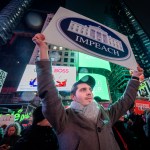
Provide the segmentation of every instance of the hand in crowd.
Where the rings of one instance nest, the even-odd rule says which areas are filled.
[[[4,144],[0,146],[0,150],[6,150],[10,149],[10,146],[9,146],[5,144]]]
[[[46,45],[45,41],[44,43],[45,37],[43,34],[39,33],[37,33],[32,39],[33,42],[40,47]]]
[[[43,34],[39,33],[37,33],[32,39],[33,42],[39,47],[40,51],[40,59],[49,59],[48,52],[48,46],[45,42],[44,39],[45,41],[45,36]]]
[[[130,72],[131,76],[138,77],[140,82],[142,82],[144,79],[144,73],[143,75],[144,71],[138,64],[137,69],[138,70],[130,70]]]

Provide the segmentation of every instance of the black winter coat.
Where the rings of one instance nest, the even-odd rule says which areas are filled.
[[[54,128],[42,126],[35,125],[37,126],[31,126],[27,129],[26,130],[21,138],[19,139],[15,145],[13,150],[58,150],[58,143],[56,134],[54,130],[52,129]]]

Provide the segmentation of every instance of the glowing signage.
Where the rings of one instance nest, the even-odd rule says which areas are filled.
[[[15,121],[21,122],[22,120],[30,118],[31,114],[32,113],[22,113],[23,111],[23,109],[19,109],[17,112],[13,111],[9,114],[10,113],[3,115],[4,114],[0,114],[0,125],[6,124],[7,125],[14,122]]]
[[[103,68],[108,70],[111,71],[110,64],[108,61],[102,59],[92,56],[79,52],[79,67],[88,67],[99,68]]]
[[[1,92],[3,85],[8,73],[0,69],[0,92]]]
[[[137,95],[138,93],[138,96],[150,97],[150,78],[147,78],[140,84],[139,89]]]
[[[54,76],[54,78],[55,84],[59,91],[70,91],[71,88],[73,84],[76,80],[76,69],[75,67],[61,66],[52,66],[52,72]],[[36,72],[35,65],[29,65],[29,63],[26,67],[26,68],[23,75],[20,83],[18,87],[17,91],[37,91],[37,77],[36,79],[37,75]]]
[[[139,114],[143,114],[145,110],[150,109],[150,102],[149,101],[141,100],[137,99],[136,101],[135,99],[135,106],[134,111],[135,113],[141,115]]]

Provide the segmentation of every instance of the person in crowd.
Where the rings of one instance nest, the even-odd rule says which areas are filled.
[[[0,144],[0,148],[5,150],[6,149],[13,149],[13,147],[17,141],[20,137],[21,128],[19,124],[20,123],[15,122],[13,123],[12,123],[6,127],[4,134],[4,136]]]
[[[2,130],[5,130],[7,126],[8,125],[4,124],[0,126],[4,129]]]
[[[38,86],[38,92],[39,96],[42,100],[42,110],[44,115],[52,125],[57,132],[60,150],[85,150],[83,149],[90,150],[118,150],[120,149],[114,136],[112,129],[112,127],[117,120],[123,115],[124,115],[133,103],[134,103],[140,82],[139,81],[140,76],[143,74],[143,69],[139,66],[137,67],[137,71],[133,71],[131,80],[130,80],[124,93],[122,97],[112,105],[109,109],[105,110],[93,100],[93,95],[92,90],[95,85],[95,79],[91,76],[87,75],[80,79],[80,80],[73,84],[71,91],[71,99],[73,100],[69,108],[66,110],[62,104],[61,98],[56,87],[53,79],[52,70],[51,60],[49,60],[48,47],[46,43],[44,42],[45,38],[43,34],[39,33],[34,36],[32,40],[37,44],[40,50],[40,60],[36,61],[36,66]]]
[[[98,103],[103,101],[99,96],[95,96],[94,99],[97,103],[98,101]]]
[[[23,135],[24,131],[29,127],[32,125],[32,121],[31,116],[30,118],[22,120],[20,123],[21,127],[21,135]]]
[[[143,128],[144,128],[144,132],[149,141],[150,141],[150,109],[146,109],[148,110],[145,110],[144,114],[146,123]]]
[[[42,113],[42,107],[40,106],[36,108],[33,113],[33,122],[31,126],[26,129],[25,130],[22,136],[17,142],[15,145],[13,150],[48,150],[58,150],[59,147],[57,138],[56,134],[54,130],[50,124],[47,119],[46,120]]]
[[[3,139],[4,132],[2,127],[0,127],[0,142],[1,144],[1,140]]]
[[[130,113],[127,118],[128,118],[127,125],[127,129],[129,134],[132,138],[132,146],[133,144],[135,148],[134,149],[132,148],[134,150],[139,150],[146,149],[148,142],[147,144],[147,139],[143,128],[145,124],[145,118],[144,120],[143,114],[136,114],[134,110],[134,106],[132,107],[131,107],[129,111],[130,111]]]
[[[125,123],[125,117],[124,116],[120,117],[120,119],[112,126],[114,127],[112,127],[115,138],[116,139],[121,150],[129,150],[129,146],[130,146],[128,141],[129,137],[126,133],[128,132],[126,132]]]

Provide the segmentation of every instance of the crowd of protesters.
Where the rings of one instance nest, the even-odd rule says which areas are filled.
[[[3,124],[0,128],[0,150],[27,150],[25,149],[32,150],[34,149],[39,150],[58,150],[59,148],[58,140],[57,138],[57,134],[49,122],[45,118],[42,113],[42,107],[40,106],[33,111],[33,121],[26,119],[22,121],[26,123],[26,126],[23,127],[21,123],[16,122],[12,123],[7,126]],[[118,120],[113,127],[113,133],[116,139],[121,150],[143,150],[149,149],[150,135],[150,109],[145,111],[144,113],[140,115],[134,113],[133,106],[129,111]]]
[[[42,113],[42,107],[40,106],[33,111],[32,119],[33,117],[32,123],[29,122],[31,121],[26,119],[25,121],[27,124],[27,126],[21,126],[21,123],[16,122],[9,124],[4,130],[1,126],[0,131],[0,150],[28,150],[35,150],[33,149],[40,150],[58,150],[59,146],[58,145],[57,136],[54,130],[50,124],[45,118]]]
[[[149,146],[150,138],[149,134],[148,134],[150,129],[150,125],[148,121],[150,118],[148,113],[150,110],[146,110],[143,114],[136,114],[134,111],[134,107],[133,107],[131,108],[130,108],[128,113],[123,116],[117,121],[113,127],[114,134],[118,142],[121,149],[122,150],[146,150],[150,148]]]

